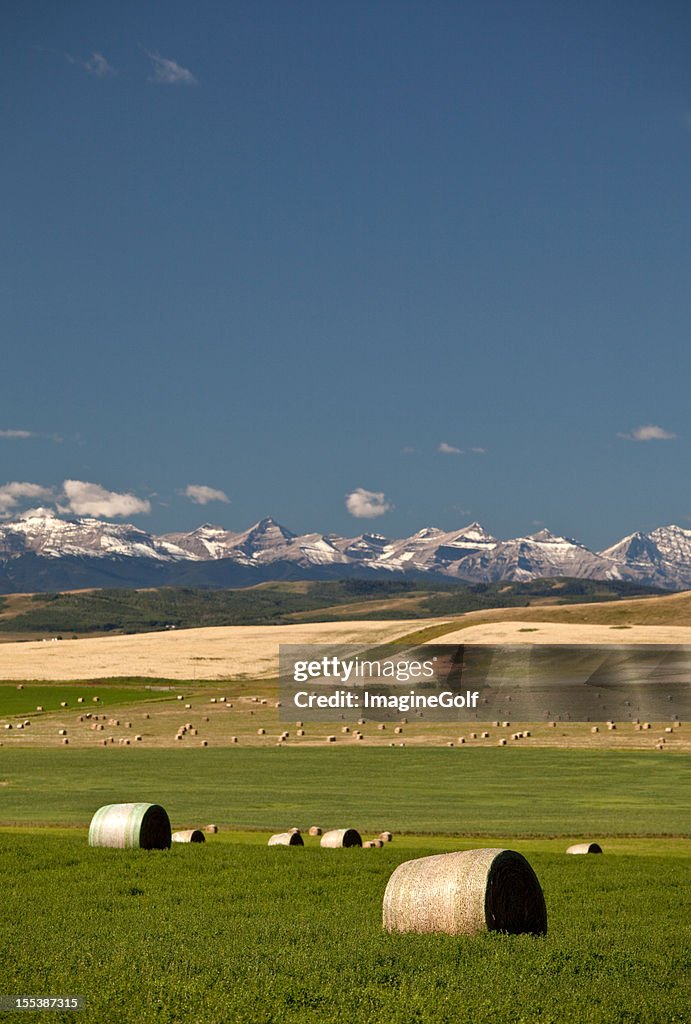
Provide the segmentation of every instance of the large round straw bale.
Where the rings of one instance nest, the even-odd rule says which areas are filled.
[[[360,834],[354,828],[346,828],[344,829],[337,829],[328,831],[321,836],[320,845],[327,848],[337,848],[362,847],[362,840]]]
[[[89,831],[89,845],[119,848],[165,849],[171,846],[171,827],[167,812],[159,805],[142,802],[104,805],[93,816]]]
[[[259,735],[260,736],[265,735],[265,729],[263,728],[259,728],[257,731],[257,735]]]
[[[472,935],[486,931],[543,934],[547,931],[546,909],[543,894],[538,880],[528,861],[520,854],[511,850],[488,848],[431,856],[405,862],[392,873],[386,888],[383,904],[383,926],[388,931],[427,933],[436,932],[458,935]]]
[[[313,826],[309,828],[309,836],[322,836],[322,831],[321,827],[317,826]]]
[[[276,845],[289,846],[304,846],[304,842],[300,833],[291,831],[272,835],[269,839],[267,845],[272,846]]]
[[[204,843],[206,840],[203,832],[198,829],[189,829],[187,830],[183,830],[172,833],[172,842],[181,843]]]
[[[572,845],[566,849],[566,854],[601,854],[603,851],[599,844],[594,842],[582,843]]]

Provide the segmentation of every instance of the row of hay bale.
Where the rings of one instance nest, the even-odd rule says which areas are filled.
[[[90,846],[123,849],[169,849],[172,843],[201,843],[205,841],[205,834],[214,834],[218,832],[217,824],[209,824],[203,829],[189,829],[172,832],[170,820],[167,812],[161,805],[143,802],[108,804],[98,809],[92,818],[89,829],[88,842]]]
[[[378,838],[364,842],[358,830],[351,828],[332,829],[325,832],[318,826],[312,826],[309,830],[309,835],[313,837],[320,837],[320,846],[326,848],[352,848],[356,847],[373,848],[382,848],[386,842],[392,842],[393,836],[390,831],[381,832]],[[268,846],[305,846],[300,829],[295,827],[287,831],[272,835],[268,841]]]

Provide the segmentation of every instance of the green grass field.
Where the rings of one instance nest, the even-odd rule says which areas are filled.
[[[207,1022],[211,1024],[328,1021],[487,1024],[678,1024],[689,1021],[689,920],[681,905],[690,865],[672,840],[672,852],[642,857],[609,852],[600,857],[570,857],[542,842],[520,844],[541,880],[548,907],[547,937],[484,935],[475,938],[384,934],[381,927],[382,895],[391,872],[402,860],[448,848],[449,843],[397,846],[397,840],[380,851],[269,848],[212,837],[203,847],[175,846],[167,853],[89,849],[84,830],[73,836],[21,832],[0,835],[0,876],[3,880],[0,989],[4,994],[83,994],[88,1008],[76,1017],[56,1012],[46,1019],[98,1022]],[[20,1021],[27,1015],[8,1013],[2,1019]]]
[[[691,755],[638,752],[481,748],[260,749],[12,749],[6,747],[0,761],[0,823],[88,824],[92,814],[101,804],[145,799],[165,805],[179,827],[210,820],[233,828],[260,828],[270,830],[314,824],[332,828],[342,823],[365,829],[489,836],[620,835],[688,835],[691,830],[688,795],[691,790]]]
[[[31,682],[20,684],[13,682],[0,683],[0,717],[35,714],[37,706],[43,706],[46,712],[60,711],[61,702],[65,702],[72,711],[84,712],[156,699],[156,693],[151,687],[156,686],[157,680],[144,681],[140,679],[132,680],[118,679],[116,684],[98,680],[77,683]],[[161,685],[172,691],[176,684],[164,680]],[[94,696],[98,696],[98,702],[93,701]]]

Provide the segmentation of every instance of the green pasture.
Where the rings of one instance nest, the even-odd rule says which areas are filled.
[[[0,921],[0,991],[4,994],[83,995],[87,1006],[82,1014],[54,1013],[45,1019],[126,1024],[261,1024],[353,1021],[357,1024],[654,1024],[688,1023],[691,929],[682,899],[689,879],[689,861],[661,847],[660,853],[570,857],[540,841],[522,844],[543,886],[548,909],[548,936],[486,934],[475,937],[387,935],[381,929],[381,902],[389,875],[401,860],[447,849],[449,841],[415,847],[412,840],[372,851],[274,848],[211,838],[202,846],[175,846],[165,853],[89,849],[84,831],[71,835],[21,831],[0,833],[0,876],[4,906]],[[7,1013],[3,1020],[27,1020],[27,1014]]]
[[[166,681],[161,684],[152,679],[145,684],[140,678],[131,680],[118,679],[116,683],[105,681],[71,682],[29,682],[25,683],[9,682],[0,683],[0,717],[35,714],[38,706],[44,707],[46,713],[61,710],[61,702],[66,702],[70,711],[91,711],[161,698],[170,697],[175,690],[175,684]],[[97,696],[98,702],[92,699]],[[84,702],[79,702],[81,696]]]
[[[164,749],[102,748],[19,749],[7,746],[0,751],[0,824],[87,824],[96,808],[106,803],[146,800],[163,804],[180,827],[212,821],[230,828],[275,830],[317,824],[323,827],[353,826],[362,830],[486,836],[688,836],[691,832],[691,755],[649,752],[487,748],[251,748]]]

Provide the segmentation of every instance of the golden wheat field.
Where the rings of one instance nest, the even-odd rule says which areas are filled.
[[[357,621],[351,622],[297,624],[285,626],[251,626],[211,627],[153,633],[74,640],[15,642],[0,645],[0,680],[56,680],[139,677],[194,680],[261,679],[275,677],[278,672],[278,644],[334,643],[368,646],[403,636],[413,628],[410,621]],[[434,624],[435,620],[425,620],[425,624]]]

